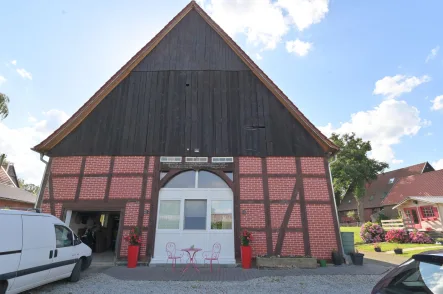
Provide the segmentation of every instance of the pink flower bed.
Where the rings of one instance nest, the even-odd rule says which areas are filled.
[[[384,229],[379,225],[375,223],[370,222],[366,222],[368,223],[363,224],[360,231],[360,236],[365,243],[376,243],[383,242],[385,233]]]
[[[409,233],[409,238],[411,243],[428,244],[434,243],[431,237],[427,234],[425,232],[415,231],[414,231]]]
[[[388,231],[385,236],[385,238],[387,242],[400,243],[408,243],[410,240],[408,232],[404,229],[395,229]]]

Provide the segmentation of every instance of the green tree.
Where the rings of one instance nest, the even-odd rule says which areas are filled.
[[[28,183],[28,184],[22,179],[19,178],[18,180],[20,188],[21,188],[27,191],[36,195],[38,195],[40,188],[39,186],[32,184]]]
[[[3,119],[7,117],[9,113],[8,105],[9,101],[9,97],[6,95],[2,93],[0,93],[0,119]]]
[[[367,153],[373,150],[369,141],[364,141],[360,138],[356,138],[355,133],[340,135],[334,133],[330,138],[336,145],[340,147],[340,151],[337,155],[337,160],[331,166],[331,170],[336,198],[337,205],[339,205],[341,200],[346,193],[352,193],[356,199],[358,207],[357,207],[359,218],[363,221],[363,203],[362,199],[365,194],[365,184],[376,179],[378,174],[390,166],[386,163],[369,158]]]

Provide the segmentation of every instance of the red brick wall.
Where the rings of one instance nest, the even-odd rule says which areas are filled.
[[[111,160],[111,156],[93,156],[85,158],[85,166],[80,188],[78,202],[85,202],[85,208],[88,208],[87,200],[103,200],[103,211],[106,211],[105,196],[108,183],[110,180],[109,199],[129,200],[126,204],[123,203],[124,214],[122,221],[124,228],[124,234],[128,234],[130,228],[138,225],[139,208],[141,197],[143,178],[143,170],[145,163],[145,157],[114,157],[114,162],[112,174],[119,174],[110,177]],[[81,171],[82,157],[58,157],[52,159],[52,164],[50,169],[52,178],[55,215],[62,218],[64,201],[74,201],[81,176]],[[142,244],[140,256],[146,256],[147,237],[147,233],[150,212],[150,204],[146,203],[143,212],[149,209],[149,214],[144,214],[142,224]],[[152,174],[154,167],[155,157],[150,157],[148,168],[149,175],[147,180],[146,187],[145,199],[151,199],[152,181]],[[47,213],[51,213],[49,184],[46,184],[41,209]],[[122,257],[127,255],[127,245],[125,241],[121,241],[120,253]]]
[[[34,206],[34,204],[15,201],[4,199],[0,199],[0,208],[6,207],[11,208],[33,208]]]
[[[267,181],[269,191],[270,209],[269,207],[272,236],[272,252],[275,251],[278,235],[288,206],[288,202],[291,198],[296,181],[297,173],[301,173],[304,194],[306,205],[309,240],[311,255],[318,258],[330,259],[331,250],[338,247],[334,225],[334,217],[331,207],[331,200],[328,188],[327,177],[329,172],[325,170],[324,158],[301,158],[301,170],[297,170],[295,157],[270,157],[266,159]],[[258,176],[262,173],[262,158],[250,157],[243,157],[239,159],[240,193],[240,229],[249,228],[255,237],[251,244],[254,256],[267,254],[267,244],[265,220],[264,191],[263,177]],[[282,244],[281,255],[305,255],[303,231],[301,216],[301,209],[300,204],[296,203],[289,218],[288,229],[299,229],[300,231],[293,231],[287,230]],[[250,203],[252,200],[261,202],[255,203]],[[300,195],[296,195],[299,201]]]

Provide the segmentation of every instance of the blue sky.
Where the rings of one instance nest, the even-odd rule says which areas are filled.
[[[199,0],[202,6],[235,40],[294,102],[314,124],[326,133],[354,131],[365,139],[373,141],[375,158],[389,162],[393,169],[425,161],[433,163],[443,169],[443,127],[443,53],[439,50],[443,43],[443,20],[440,16],[443,6],[443,1],[398,1],[256,0]],[[0,52],[0,90],[11,98],[9,117],[0,123],[0,151],[6,153],[15,164],[19,175],[29,181],[39,184],[44,165],[39,160],[37,154],[29,149],[48,135],[72,114],[173,17],[186,5],[189,1],[5,1],[0,3],[0,10],[5,12],[0,19],[2,30]]]

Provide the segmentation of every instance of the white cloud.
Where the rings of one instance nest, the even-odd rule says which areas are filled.
[[[27,182],[39,185],[41,180],[44,168],[44,164],[39,159],[39,154],[29,149],[43,140],[53,131],[58,127],[68,118],[67,114],[62,111],[53,109],[43,113],[44,120],[36,121],[29,126],[17,128],[11,128],[4,124],[4,122],[0,122],[0,152],[7,154],[8,160],[14,163],[19,177],[24,179]]]
[[[400,160],[394,159],[392,161],[393,164],[400,164],[404,162],[404,160]]]
[[[372,110],[358,112],[351,115],[351,119],[348,122],[342,123],[340,127],[334,128],[330,123],[324,127],[320,127],[321,132],[328,136],[333,132],[341,134],[354,132],[357,136],[370,141],[373,149],[370,156],[381,161],[395,164],[402,160],[395,158],[395,154],[392,148],[394,145],[399,144],[404,136],[415,136],[421,128],[429,125],[432,123],[419,117],[420,113],[417,108],[409,105],[404,101],[390,100],[386,100]]]
[[[443,169],[443,158],[441,159],[440,159],[436,161],[431,163],[431,165],[435,168],[433,169],[438,170]]]
[[[234,36],[239,33],[247,35],[247,41],[255,46],[263,47],[263,50],[271,50],[276,48],[281,39],[289,30],[289,26],[286,22],[282,10],[270,0],[256,0],[252,1],[236,0],[210,0],[207,2],[203,1],[199,1],[205,9],[211,16],[229,35]]]
[[[429,76],[425,75],[421,77],[411,76],[408,77],[403,75],[397,75],[393,76],[386,76],[382,79],[378,80],[375,84],[375,88],[372,94],[386,96],[386,98],[391,99],[398,97],[404,93],[408,93],[412,91],[416,87],[423,83],[429,82],[431,79]]]
[[[427,131],[426,136],[432,136],[434,134],[432,132],[428,132]]]
[[[431,107],[431,110],[442,110],[443,108],[443,95],[439,95],[441,96],[438,96],[433,100],[430,101],[433,103]]]
[[[433,48],[427,57],[425,61],[427,63],[431,60],[435,58],[440,48],[439,46],[435,46],[437,47]]]
[[[261,60],[264,58],[258,53],[257,52],[255,56],[257,60]]]
[[[16,60],[12,60],[10,63],[13,65],[16,65],[17,63],[17,61]]]
[[[0,75],[0,85],[1,85],[6,82],[6,78]]]
[[[291,23],[295,25],[299,31],[303,31],[309,27],[313,24],[318,23],[325,17],[329,10],[328,8],[329,0],[278,0],[277,5],[287,10],[289,19],[290,19]]]
[[[263,50],[273,50],[282,39],[290,30],[292,26],[300,31],[305,30],[313,24],[318,23],[324,18],[328,11],[329,0],[280,0],[276,1],[270,0],[198,0],[198,2],[225,31],[232,37],[238,34],[243,34],[247,36],[247,41],[255,46],[259,46]]]
[[[16,69],[17,72],[22,78],[32,80],[32,74],[24,69],[25,68],[20,68],[22,69]]]
[[[290,53],[295,53],[299,55],[300,56],[304,56],[308,54],[312,47],[312,43],[300,41],[301,40],[297,39],[294,41],[287,41],[286,44],[286,50]]]

